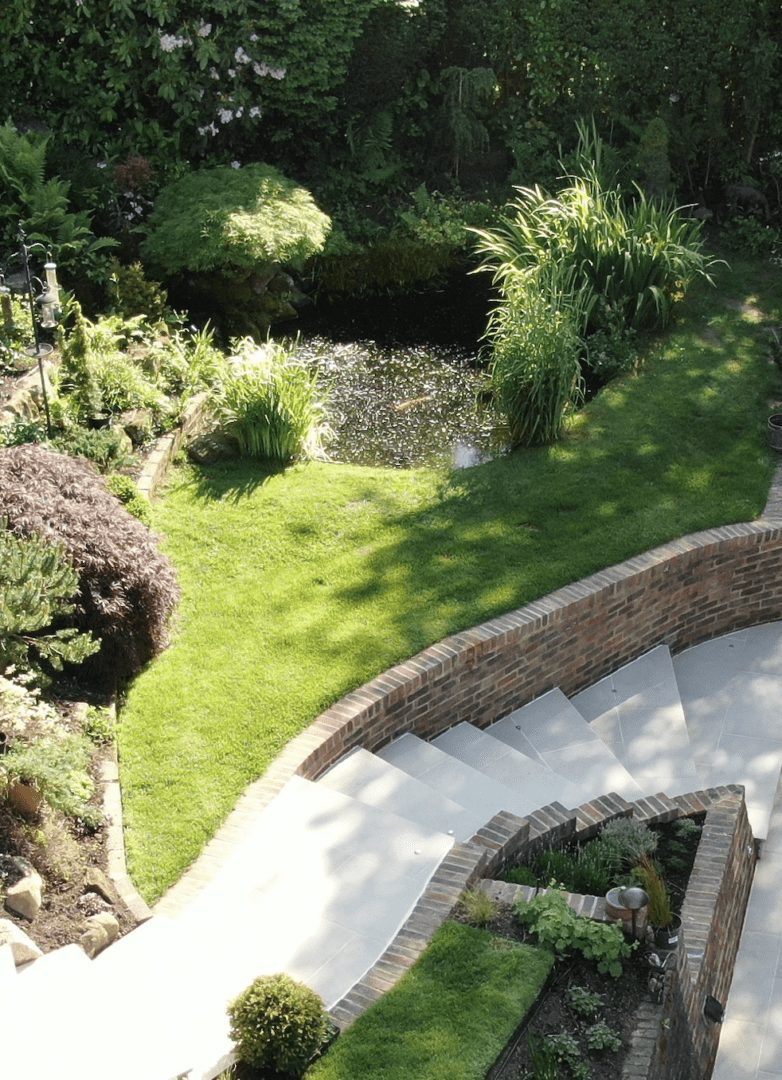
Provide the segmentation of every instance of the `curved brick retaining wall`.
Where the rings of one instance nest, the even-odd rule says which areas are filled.
[[[518,610],[448,638],[385,673],[339,701],[290,744],[261,782],[271,796],[293,772],[313,780],[355,745],[374,750],[408,730],[428,740],[461,720],[483,727],[557,685],[570,696],[663,641],[676,651],[736,629],[782,618],[782,527],[762,521],[717,528],[676,540],[568,586]]]

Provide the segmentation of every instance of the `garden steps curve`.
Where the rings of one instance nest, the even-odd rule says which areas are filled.
[[[668,646],[659,645],[573,697],[573,704],[593,729],[646,793],[661,791],[673,796],[691,791],[701,786],[691,748],[687,723]]]
[[[499,739],[467,722],[461,722],[434,739],[432,744],[513,792],[519,798],[512,810],[521,816],[531,813],[547,803],[555,801],[572,808],[582,802],[576,785],[544,763],[538,762]]]
[[[559,688],[555,688],[487,727],[487,733],[544,764],[567,779],[576,787],[578,804],[587,802],[608,791],[613,791],[630,801],[643,797],[645,792]]]
[[[3,1067],[36,1039],[44,1014],[58,1010],[72,1021],[57,1051],[57,1074],[77,1080],[106,1080],[104,1047],[120,1047],[112,1080],[168,1080],[187,1069],[192,1080],[210,1078],[230,1048],[224,1004],[258,974],[285,968],[318,990],[330,1006],[364,975],[392,939],[454,841],[457,828],[440,828],[460,812],[485,822],[500,810],[521,811],[523,795],[441,749],[450,740],[441,736],[434,745],[407,733],[374,755],[355,753],[316,783],[295,776],[265,809],[245,817],[241,828],[234,828],[191,896],[181,891],[159,904],[157,916],[92,961],[74,958],[65,1008],[49,988],[46,970],[65,971],[66,961],[51,953],[16,976],[13,1013],[20,1023],[8,1026],[0,1056]],[[660,791],[659,770],[642,757],[639,772],[628,769],[645,738],[648,753],[665,754],[664,775],[700,787],[704,776],[715,784],[733,737],[748,740],[744,756],[730,755],[735,768],[724,780],[747,784],[755,834],[765,836],[782,756],[782,733],[773,728],[773,697],[782,687],[782,623],[732,635],[672,658],[663,646],[602,681],[599,691],[575,696],[586,712],[587,736],[557,693],[537,707],[565,717],[574,746],[594,747],[603,727],[621,754],[602,754],[607,771],[604,790],[616,789],[610,771],[622,767],[648,796]],[[496,753],[498,742],[514,751],[503,759],[548,770],[557,783],[543,736],[524,754],[510,740],[521,734],[518,709],[475,739]],[[766,870],[782,888],[782,834],[771,831],[765,854]],[[160,1044],[141,1067],[141,1040],[133,1036],[147,1025]],[[383,809],[382,788],[391,778],[391,805],[406,813]],[[568,758],[565,784],[573,781],[575,753]],[[670,699],[681,682],[684,708]],[[465,730],[454,728],[450,739],[464,742]],[[697,671],[700,657],[708,670],[698,682]],[[98,1006],[104,1002],[121,1001],[121,1010]],[[94,1015],[105,1028],[96,1040]],[[528,733],[534,735],[533,710],[529,711]],[[677,753],[666,755],[669,736]],[[754,705],[762,706],[753,729]],[[135,1072],[124,1070],[122,1054]]]

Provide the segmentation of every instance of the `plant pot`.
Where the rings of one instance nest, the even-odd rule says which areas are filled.
[[[777,413],[771,415],[768,419],[768,443],[771,448],[778,452],[782,452],[782,413]]]
[[[7,794],[8,800],[12,807],[25,817],[32,818],[37,817],[42,801],[42,794],[34,787],[21,781],[16,781],[9,786]]]
[[[90,429],[94,430],[106,428],[110,426],[112,418],[112,414],[109,412],[92,415],[86,419],[86,426]]]
[[[663,928],[659,927],[655,927],[654,932],[655,945],[661,949],[671,950],[677,948],[681,923],[679,916],[674,915],[670,926]]]

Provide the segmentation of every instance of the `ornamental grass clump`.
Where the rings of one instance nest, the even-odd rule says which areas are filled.
[[[313,991],[284,973],[258,978],[228,1005],[230,1029],[240,1061],[257,1069],[267,1069],[293,1076],[300,1076],[327,1040],[330,1025],[321,998]]]
[[[238,353],[228,361],[216,390],[215,412],[222,429],[237,441],[242,455],[282,463],[301,456],[317,456],[327,431],[314,370],[295,358],[281,345],[270,341],[260,346],[249,338],[239,343]]]
[[[68,623],[100,640],[102,648],[87,661],[87,671],[94,677],[115,682],[135,674],[167,644],[168,622],[180,595],[172,565],[160,552],[148,528],[126,511],[107,489],[105,481],[89,462],[53,452],[35,444],[0,450],[0,513],[14,534],[23,537],[37,536],[48,543],[57,543],[78,578],[78,595]]]
[[[505,281],[503,300],[492,314],[487,334],[492,350],[490,385],[495,401],[505,419],[512,446],[525,446],[550,443],[560,437],[567,413],[582,399],[582,382],[580,364],[581,340],[573,313],[544,288],[534,275],[514,274]]]

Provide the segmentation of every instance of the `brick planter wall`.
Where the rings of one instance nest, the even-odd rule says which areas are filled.
[[[555,686],[571,696],[662,641],[677,651],[726,632],[782,617],[782,529],[762,521],[709,530],[672,542],[557,591],[525,607],[441,641],[354,691],[324,713],[281,754],[263,780],[270,798],[294,772],[313,780],[355,745],[375,751],[400,734],[410,731],[428,740],[462,720],[483,727]]]
[[[667,989],[664,1013],[667,1024],[659,1030],[649,1080],[708,1077],[712,1072],[720,1035],[720,1024],[706,1019],[703,1012],[706,995],[711,995],[724,1006],[727,1001],[755,864],[753,840],[743,798],[738,794],[731,794],[708,811],[682,911],[682,930],[676,964]]]

